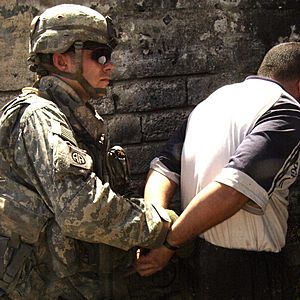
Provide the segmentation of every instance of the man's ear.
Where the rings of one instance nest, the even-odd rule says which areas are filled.
[[[298,98],[295,98],[299,100],[300,100],[300,78],[297,82],[297,88],[298,94]]]
[[[300,101],[300,79],[297,79],[294,84],[294,93],[290,93],[299,103]]]
[[[278,80],[279,83],[281,83],[285,90],[298,101],[300,101],[300,78],[298,79],[282,81]]]
[[[70,65],[69,67],[70,62],[69,58],[67,54],[55,53],[53,55],[53,65],[59,70],[64,72],[68,72]]]

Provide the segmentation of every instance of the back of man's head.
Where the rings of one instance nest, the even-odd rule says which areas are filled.
[[[300,42],[289,42],[285,43],[279,44],[269,50],[265,56],[258,70],[257,75],[269,78],[274,79],[280,82],[285,82],[293,80],[300,79]]]

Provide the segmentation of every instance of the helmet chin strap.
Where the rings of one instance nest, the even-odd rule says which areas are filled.
[[[75,51],[75,60],[76,68],[75,73],[76,79],[90,96],[92,98],[97,98],[102,94],[106,95],[106,89],[104,88],[95,88],[90,85],[87,80],[83,77],[82,62],[82,57],[83,43],[81,42],[76,42],[74,43]]]
[[[76,42],[74,43],[75,51],[75,62],[76,68],[74,73],[69,73],[61,71],[52,65],[47,63],[40,63],[40,65],[50,72],[70,79],[77,81],[83,88],[88,94],[91,98],[100,98],[98,97],[102,95],[106,95],[107,91],[106,88],[95,88],[90,85],[88,81],[84,78],[82,68],[82,57],[83,43],[81,42]]]

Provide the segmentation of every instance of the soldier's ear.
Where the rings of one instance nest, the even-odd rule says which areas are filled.
[[[70,67],[70,57],[66,54],[64,54],[58,53],[57,52],[53,54],[53,59],[52,57],[53,63],[53,65],[59,70],[64,72],[68,72]]]

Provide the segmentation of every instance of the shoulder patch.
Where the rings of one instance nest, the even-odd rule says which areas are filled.
[[[54,145],[54,163],[55,171],[56,175],[62,177],[68,174],[80,175],[81,174],[86,174],[92,171],[93,167],[93,163],[92,158],[86,151],[77,147],[70,142],[65,140],[62,140],[60,136],[55,147]]]
[[[75,162],[76,165],[85,165],[86,163],[85,155],[74,149],[72,149],[71,152],[71,156],[73,160],[73,164]]]
[[[83,150],[72,145],[73,144],[67,143],[69,148],[69,163],[74,166],[86,169],[91,169],[92,165],[92,160],[90,156]]]
[[[53,133],[58,135],[62,137],[63,139],[68,141],[75,145],[77,145],[77,143],[76,141],[73,133],[72,130],[71,130],[59,122],[55,120],[52,120],[51,123],[51,130]]]

